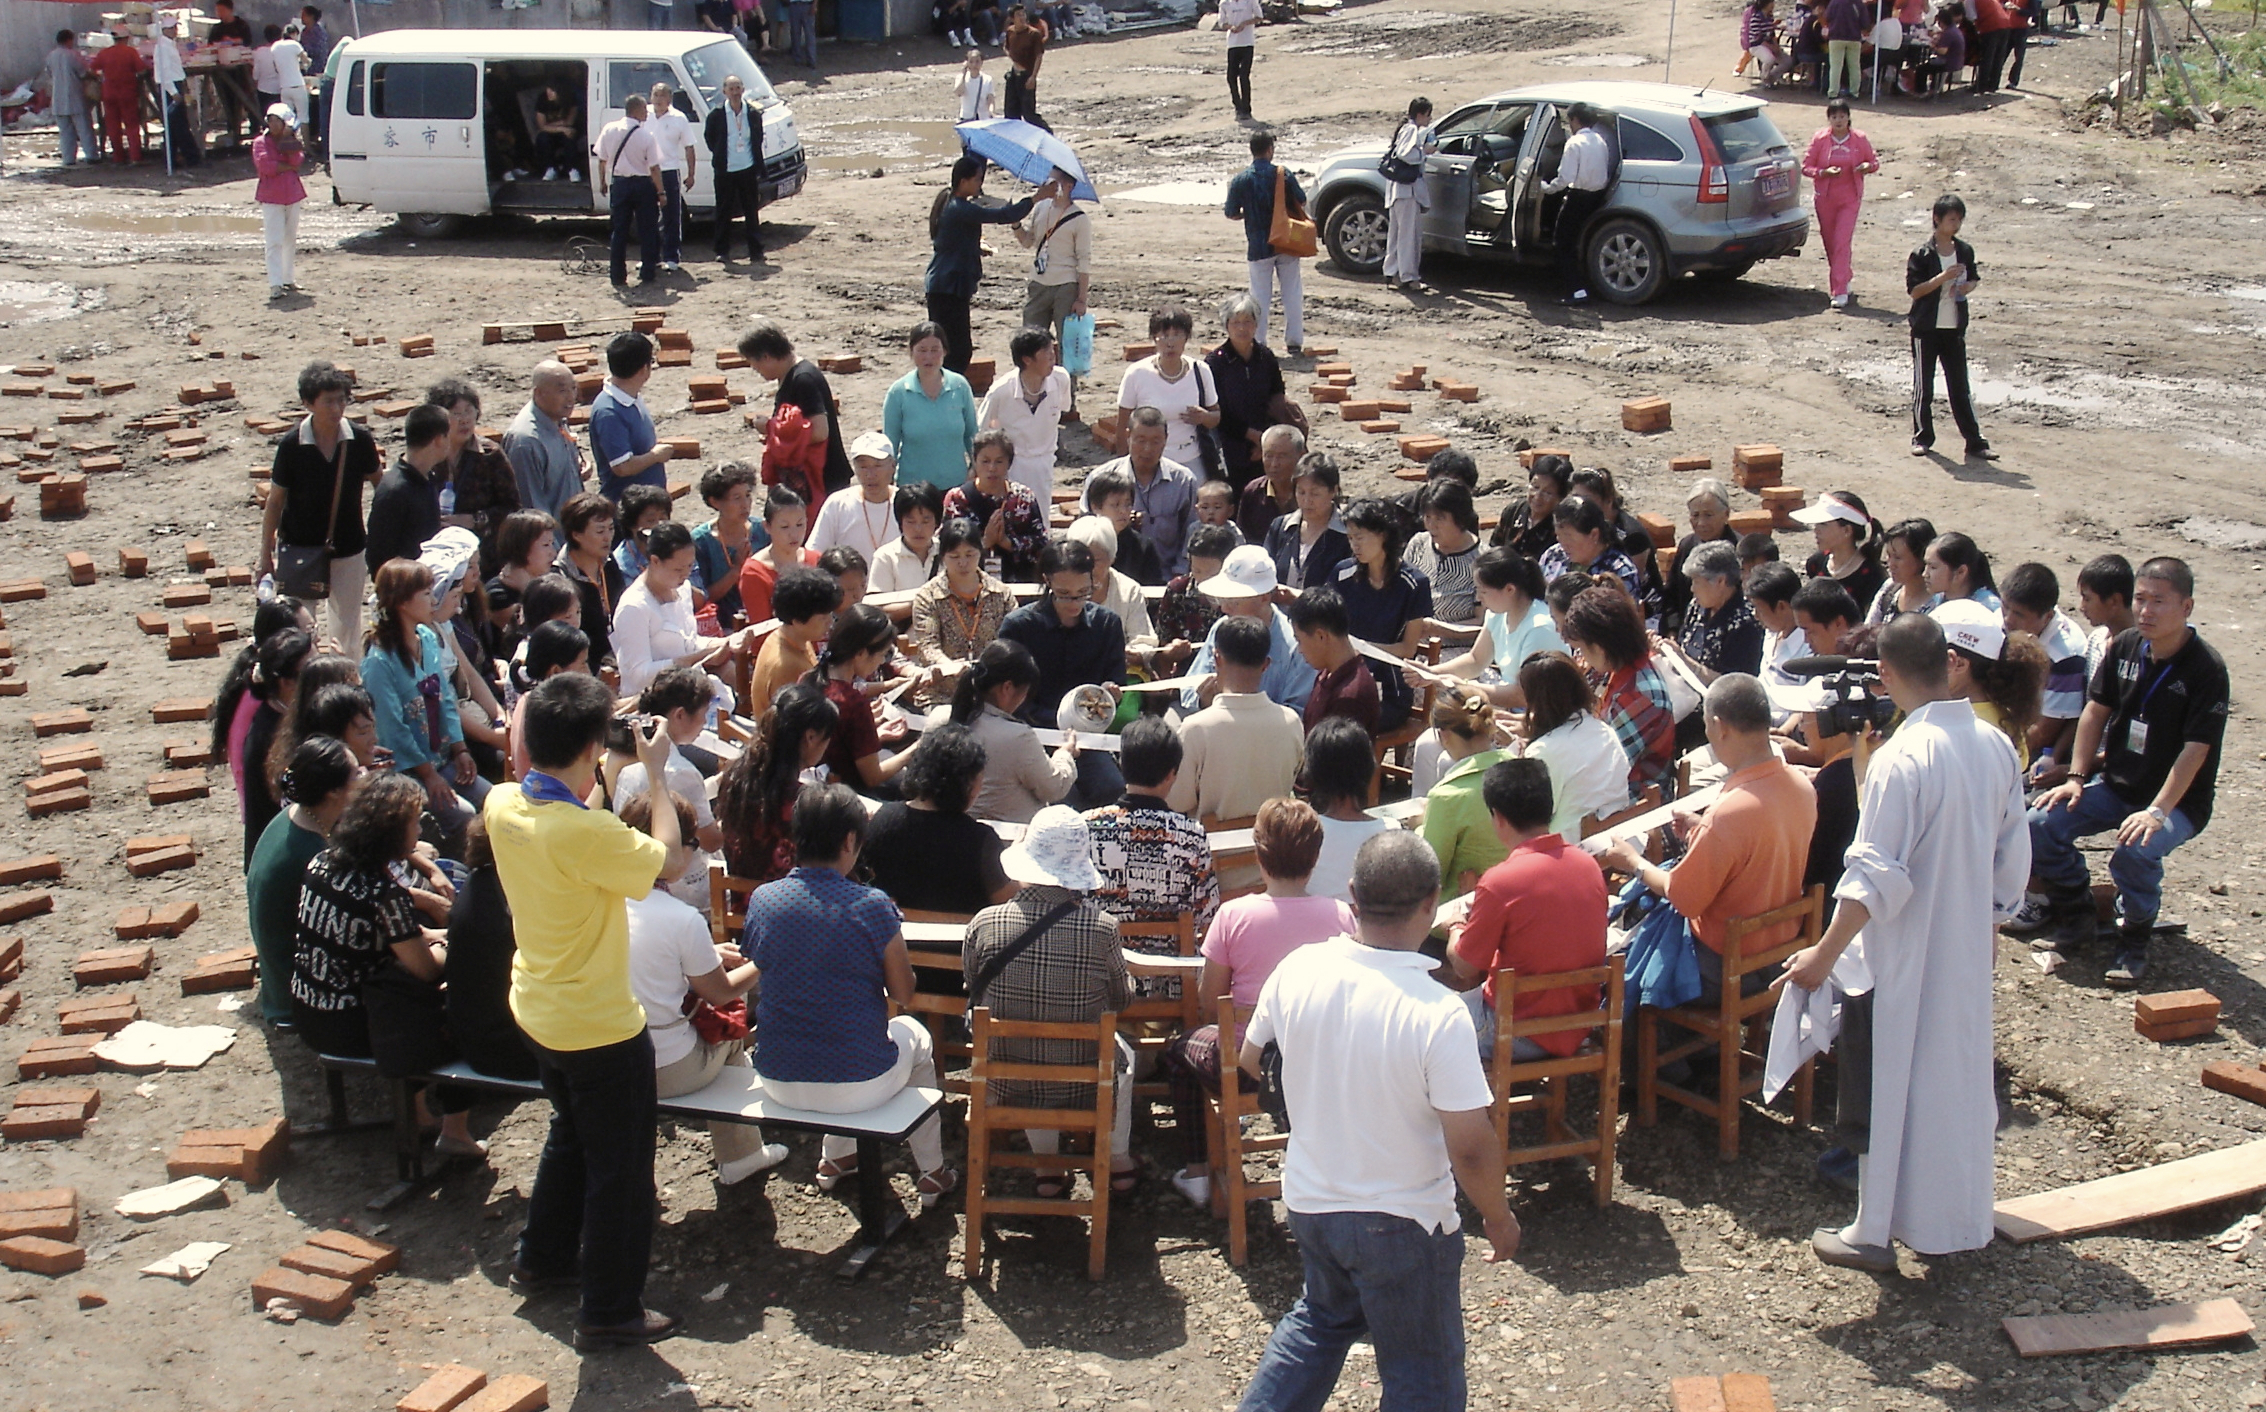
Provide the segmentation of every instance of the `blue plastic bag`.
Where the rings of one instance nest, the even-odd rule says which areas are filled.
[[[1697,962],[1696,940],[1686,919],[1633,878],[1621,895],[1615,909],[1625,922],[1633,916],[1641,917],[1630,932],[1625,953],[1626,997],[1627,1015],[1633,1016],[1639,1004],[1667,1009],[1690,1003],[1701,994],[1702,982]]]
[[[1060,366],[1074,376],[1085,376],[1092,368],[1095,331],[1095,320],[1089,312],[1068,315],[1064,320],[1060,351]]]

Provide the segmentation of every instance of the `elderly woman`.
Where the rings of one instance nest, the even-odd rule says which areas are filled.
[[[654,527],[647,536],[647,562],[643,572],[623,591],[614,613],[611,636],[619,677],[618,691],[624,696],[642,692],[663,670],[677,666],[707,667],[726,658],[745,641],[745,631],[720,638],[701,635],[690,582],[695,566],[696,553],[692,531],[672,519]],[[729,689],[716,681],[717,698],[728,705],[732,698]]]
[[[1401,520],[1386,501],[1372,499],[1356,502],[1347,512],[1345,520],[1350,559],[1338,569],[1333,585],[1343,600],[1350,634],[1406,658],[1425,635],[1425,620],[1433,616],[1433,594],[1428,578],[1402,560]],[[1381,708],[1378,727],[1388,732],[1403,723],[1412,708],[1412,692],[1402,674],[1388,671],[1380,674]]]
[[[1600,715],[1614,730],[1631,762],[1628,777],[1635,790],[1656,785],[1669,792],[1674,785],[1675,717],[1667,688],[1653,662],[1649,640],[1635,604],[1616,588],[1590,588],[1575,598],[1565,615],[1563,636],[1595,685]]]
[[[862,857],[862,876],[906,909],[969,914],[1013,896],[1015,889],[998,862],[1005,843],[999,833],[970,815],[969,806],[984,784],[988,753],[967,727],[947,724],[926,731],[898,779],[903,799],[883,805],[870,823]]]
[[[1558,544],[1552,515],[1571,487],[1572,463],[1558,454],[1537,455],[1527,473],[1527,496],[1505,513],[1491,539],[1493,546],[1510,548],[1530,558],[1538,559]]]
[[[970,519],[981,529],[981,561],[996,561],[991,572],[1012,581],[1028,581],[1035,576],[1037,559],[1047,537],[1047,514],[1038,496],[1008,477],[1017,452],[1009,431],[995,427],[979,432],[971,443],[967,480],[946,493],[943,510],[945,520]]]
[[[1005,851],[1001,860],[1008,877],[1024,885],[1012,899],[978,913],[967,928],[963,960],[971,1009],[982,1007],[1001,1019],[1089,1025],[1105,1013],[1122,1010],[1132,999],[1131,983],[1115,920],[1090,895],[1102,885],[1085,820],[1069,806],[1051,805],[1033,817],[1022,840]],[[1112,1142],[1112,1193],[1128,1193],[1138,1187],[1140,1166],[1130,1151],[1132,1049],[1119,1037]],[[993,1088],[993,1101],[1028,1108],[1092,1107],[1092,1086],[1000,1080]],[[1005,1063],[1093,1064],[1091,1043],[1072,1040],[996,1040],[991,1057]],[[1037,1172],[1037,1196],[1058,1199],[1069,1187],[1067,1173]],[[1032,1130],[1027,1133],[1033,1154],[1044,1156],[1058,1151],[1058,1132]],[[1010,957],[1009,948],[1028,934],[1032,938]]]
[[[514,471],[500,444],[480,435],[478,425],[482,405],[478,392],[464,380],[448,377],[427,388],[426,402],[449,413],[448,454],[432,474],[441,487],[443,521],[471,529],[482,544],[482,578],[494,573],[500,564],[496,548],[496,535],[505,517],[522,507]]]
[[[769,1097],[786,1106],[828,1113],[857,1113],[879,1106],[907,1087],[934,1087],[937,1081],[932,1042],[925,1026],[913,1015],[888,1016],[888,1002],[905,1003],[914,995],[915,982],[898,908],[884,893],[851,880],[869,823],[865,805],[846,785],[828,784],[806,786],[793,808],[794,871],[750,894],[741,953],[759,969],[754,1065]],[[909,1136],[924,1210],[956,1187],[959,1174],[944,1164],[940,1117],[933,1113]],[[816,1184],[828,1191],[858,1170],[855,1139],[828,1134],[822,1141]]]
[[[1292,485],[1293,508],[1277,518],[1267,529],[1262,544],[1275,566],[1279,585],[1295,591],[1333,583],[1350,552],[1345,522],[1336,515],[1341,476],[1336,460],[1328,452],[1311,452],[1299,459]]]
[[[1684,565],[1692,589],[1693,607],[1679,637],[1653,639],[1676,655],[1703,686],[1730,672],[1756,674],[1760,671],[1764,631],[1746,600],[1735,547],[1713,541],[1697,546]]]
[[[1113,567],[1120,539],[1109,520],[1099,515],[1085,515],[1073,522],[1064,533],[1067,540],[1084,545],[1093,555],[1095,580],[1102,586],[1094,601],[1116,614],[1123,627],[1129,657],[1154,649],[1157,643],[1143,587],[1127,574]]]
[[[1238,293],[1227,301],[1222,316],[1227,339],[1204,358],[1213,376],[1221,419],[1217,431],[1222,471],[1239,496],[1260,471],[1264,434],[1277,423],[1289,423],[1304,432],[1304,417],[1288,398],[1286,384],[1276,354],[1258,339],[1262,316],[1257,302],[1249,293]]]
[[[1692,590],[1684,571],[1690,553],[1701,544],[1713,542],[1736,545],[1739,536],[1730,527],[1731,502],[1728,488],[1718,478],[1704,477],[1694,482],[1686,498],[1687,522],[1691,531],[1681,539],[1663,569],[1661,626],[1664,632],[1680,631],[1690,607]]]
[[[1277,798],[1260,806],[1253,827],[1254,847],[1264,892],[1232,899],[1220,908],[1205,935],[1199,995],[1205,998],[1207,1015],[1216,996],[1230,996],[1240,1009],[1256,1005],[1260,991],[1281,960],[1302,945],[1354,934],[1354,917],[1342,897],[1313,893],[1309,883],[1326,844],[1323,823],[1310,806],[1297,800]],[[1205,1097],[1218,1093],[1220,1072],[1217,1025],[1206,1023],[1172,1041],[1160,1057],[1171,1087],[1176,1127],[1182,1135],[1186,1165],[1172,1177],[1174,1188],[1199,1209],[1210,1206],[1209,1126],[1205,1120]],[[1340,886],[1350,883],[1350,851]]]
[[[1591,688],[1577,665],[1564,652],[1535,653],[1520,669],[1521,688],[1528,705],[1522,724],[1523,756],[1542,762],[1549,769],[1553,792],[1553,829],[1568,842],[1579,842],[1586,819],[1606,818],[1625,809],[1629,801],[1629,757],[1613,729],[1596,716]]]
[[[592,491],[573,496],[560,510],[560,524],[564,539],[555,568],[573,583],[582,604],[579,623],[590,644],[592,669],[603,675],[614,672],[615,656],[611,643],[612,615],[628,584],[610,552],[618,512],[613,501]]]
[[[896,451],[899,486],[921,481],[936,486],[940,494],[960,481],[970,443],[979,426],[974,395],[963,373],[945,368],[946,333],[936,322],[924,321],[913,326],[906,342],[912,369],[888,389],[883,402],[883,430]]]

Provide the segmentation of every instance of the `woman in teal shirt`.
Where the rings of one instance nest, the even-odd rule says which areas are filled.
[[[913,369],[888,389],[883,408],[883,430],[897,449],[898,484],[921,480],[939,487],[940,491],[958,485],[965,478],[969,448],[978,427],[976,402],[967,378],[944,367],[945,333],[937,323],[925,320],[912,328],[907,342]]]
[[[379,743],[393,754],[393,769],[416,779],[427,792],[430,810],[447,836],[459,836],[484,801],[490,784],[476,772],[464,739],[453,680],[454,658],[435,631],[434,574],[428,566],[416,560],[394,559],[381,566],[375,580],[377,611],[362,669],[363,685],[374,700]],[[462,582],[453,580],[446,593],[459,592]]]

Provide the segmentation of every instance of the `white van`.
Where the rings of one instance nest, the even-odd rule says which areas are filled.
[[[764,139],[761,199],[765,205],[801,191],[807,166],[791,111],[738,40],[707,32],[600,30],[403,30],[383,32],[342,45],[328,83],[328,151],[335,201],[397,213],[407,231],[431,238],[446,236],[466,217],[494,212],[525,215],[606,213],[590,148],[597,132],[620,116],[624,99],[666,81],[697,132],[709,111],[722,103],[722,80],[736,73],[762,114]],[[696,146],[700,175],[685,205],[695,219],[714,210],[714,191],[705,144]],[[539,143],[538,110],[568,117],[573,134]],[[560,158],[548,180],[544,157]]]

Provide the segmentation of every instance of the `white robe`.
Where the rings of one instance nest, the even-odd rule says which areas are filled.
[[[1871,1152],[1863,1159],[1857,1218],[1846,1237],[1859,1244],[1885,1245],[1894,1239],[1925,1255],[1985,1247],[1993,1238],[1993,1147],[1997,1116],[1993,1069],[1993,924],[2020,904],[2031,865],[2024,798],[2014,751],[2005,734],[1976,718],[1965,700],[1933,702],[1915,711],[1871,760],[1863,787],[1859,823],[1835,896],[1864,904],[1871,919],[1853,944],[1875,979]]]

